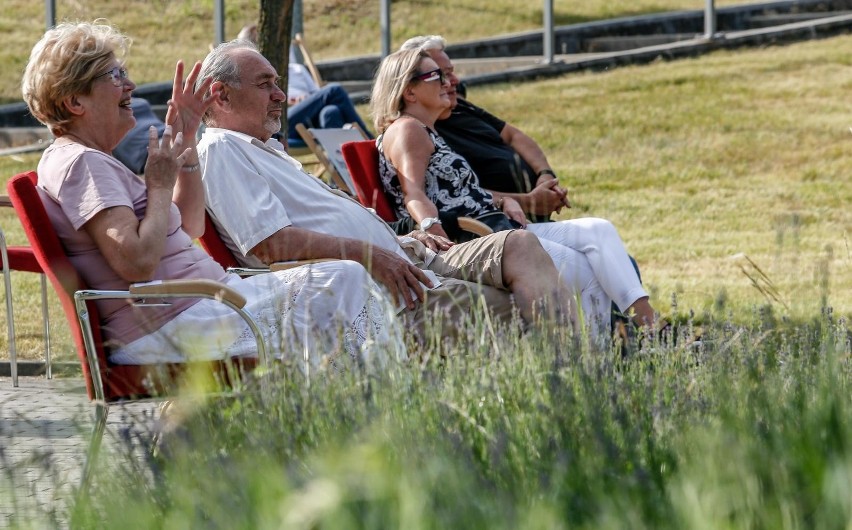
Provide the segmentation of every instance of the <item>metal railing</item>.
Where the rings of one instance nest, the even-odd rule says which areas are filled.
[[[554,43],[555,39],[554,24],[553,0],[543,0],[543,61],[551,64],[554,60]],[[391,0],[380,0],[380,8],[381,56],[385,57],[391,53]],[[225,0],[214,0],[214,25],[215,43],[218,44],[225,41]],[[705,0],[704,35],[706,39],[713,39],[716,35],[716,13],[714,0]],[[50,29],[56,25],[56,0],[45,0],[45,7],[46,28]],[[294,13],[294,27],[301,28],[302,0],[295,0]]]

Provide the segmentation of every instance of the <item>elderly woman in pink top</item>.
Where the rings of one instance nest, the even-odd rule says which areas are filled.
[[[204,230],[204,198],[194,138],[201,118],[216,95],[203,96],[210,86],[209,79],[193,90],[201,64],[194,65],[184,83],[184,66],[178,62],[162,143],[152,130],[149,141],[149,154],[143,178],[137,177],[110,154],[136,121],[129,103],[134,86],[122,61],[131,40],[105,24],[62,24],[47,32],[33,49],[23,79],[23,96],[32,114],[51,129],[57,140],[45,151],[38,167],[40,193],[51,220],[72,262],[90,287],[98,289],[127,289],[130,283],[155,280],[205,278],[227,283],[248,299],[247,309],[258,321],[270,348],[280,356],[309,354],[314,365],[324,361],[318,356],[345,352],[353,356],[363,354],[368,343],[384,353],[398,342],[392,314],[366,270],[359,264],[348,261],[331,262],[242,279],[227,272],[191,242]],[[111,361],[126,364],[181,361],[257,354],[254,342],[241,319],[228,309],[212,300],[179,299],[169,306],[139,308],[124,300],[100,303],[105,334],[112,344]]]

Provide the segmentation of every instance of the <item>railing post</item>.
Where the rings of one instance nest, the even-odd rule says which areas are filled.
[[[224,0],[214,0],[214,22],[215,44],[217,45],[225,42],[225,33]]]
[[[391,0],[381,0],[380,7],[381,48],[382,59],[391,53],[391,31],[390,24]]]
[[[56,17],[55,0],[45,0],[45,7],[46,11],[45,16],[46,30],[53,28],[56,24]]]
[[[544,0],[543,19],[543,60],[546,64],[550,64],[554,62],[554,43],[553,0]]]
[[[714,0],[706,0],[705,11],[705,38],[712,40],[715,36],[716,32],[716,15],[715,11]]]

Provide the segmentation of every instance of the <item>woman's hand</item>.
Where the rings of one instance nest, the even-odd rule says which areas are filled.
[[[407,235],[419,241],[434,252],[440,252],[448,249],[455,244],[444,235],[429,233],[434,228],[438,228],[442,231],[444,230],[438,225],[433,225],[430,229],[430,231],[416,230]]]
[[[524,211],[516,200],[510,197],[504,196],[502,203],[502,210],[509,218],[519,223],[522,227],[526,227],[527,222]]]
[[[182,132],[185,138],[195,138],[203,116],[217,96],[211,92],[205,96],[212,82],[210,78],[204,79],[196,92],[194,87],[201,69],[201,63],[197,61],[184,82],[183,77],[184,65],[182,61],[178,61],[175,72],[172,97],[168,102],[168,109],[165,124],[172,125],[175,131]]]
[[[83,226],[88,235],[92,238],[107,262],[120,277],[129,282],[150,281],[161,261],[168,233],[172,193],[176,183],[178,172],[190,150],[183,148],[183,134],[179,131],[172,140],[172,126],[166,126],[160,143],[155,126],[149,129],[148,157],[144,173],[147,190],[147,201],[142,220],[129,206],[116,206],[103,209]]]
[[[167,190],[170,198],[175,186],[179,170],[190,153],[190,149],[183,149],[183,132],[178,132],[172,141],[173,126],[166,125],[162,139],[158,141],[156,128],[152,126],[149,130],[148,156],[144,172],[146,186],[150,192],[154,190]]]

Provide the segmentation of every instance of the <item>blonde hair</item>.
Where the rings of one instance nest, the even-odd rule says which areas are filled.
[[[56,137],[67,132],[67,126],[73,118],[62,103],[65,98],[76,95],[86,95],[91,93],[94,80],[109,67],[114,58],[123,59],[131,47],[132,40],[99,19],[91,23],[63,23],[47,31],[32,49],[22,80],[22,94],[31,114],[50,129]]]
[[[371,93],[370,112],[377,130],[380,134],[384,132],[388,126],[400,117],[405,108],[403,93],[413,77],[419,73],[419,67],[422,60],[428,58],[427,54],[417,49],[401,50],[387,56],[380,64]]]

